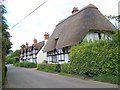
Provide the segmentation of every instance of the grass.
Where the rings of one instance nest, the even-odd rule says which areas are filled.
[[[82,76],[78,75],[70,74],[62,72],[56,72],[48,71],[40,70],[36,69],[39,71],[48,72],[48,73],[52,73],[65,76],[77,78],[85,80],[90,79],[92,79],[84,75],[80,75]]]
[[[73,77],[85,80],[87,79],[91,79],[92,78],[85,76],[87,75],[80,75],[70,74],[62,72],[61,72],[57,74],[66,76],[70,77]]]
[[[106,82],[114,84],[119,84],[120,86],[120,82],[118,82],[118,76],[116,76],[109,74],[101,74],[97,76],[95,76],[94,75],[93,80],[104,82]]]
[[[79,75],[75,74],[77,75],[73,74],[70,74],[62,72],[48,72],[51,73],[57,74],[61,75],[71,77],[77,78],[85,80],[89,80],[90,79],[96,81],[107,82],[108,83],[115,84],[119,84],[120,86],[120,82],[118,82],[118,76],[116,76],[109,74],[100,74],[99,76],[89,77],[85,75]],[[44,71],[42,72],[46,72],[48,71]],[[42,71],[41,69],[40,71]]]

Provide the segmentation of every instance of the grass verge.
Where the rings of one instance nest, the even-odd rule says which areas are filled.
[[[97,76],[95,76],[94,75],[93,80],[104,82],[106,82],[114,84],[119,84],[120,86],[120,82],[118,80],[118,76],[116,76],[109,74],[101,74]]]

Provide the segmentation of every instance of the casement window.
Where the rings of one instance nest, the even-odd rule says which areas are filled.
[[[101,39],[101,33],[98,32],[98,37],[100,41]]]
[[[102,40],[105,40],[105,33],[101,33]]]
[[[24,56],[26,56],[26,53],[24,53]]]
[[[33,54],[37,53],[36,52],[35,48],[34,50],[33,48]]]
[[[108,34],[107,38],[108,40],[112,40],[112,39]]]
[[[53,63],[57,63],[57,58],[55,54],[53,57],[52,55],[52,61]]]
[[[94,32],[95,36],[94,34],[94,39],[97,40],[101,40],[102,38],[101,33],[99,32]]]
[[[46,59],[48,59],[48,63],[51,62],[52,62],[52,56],[50,56]]]
[[[62,48],[62,53],[65,53],[65,48]]]

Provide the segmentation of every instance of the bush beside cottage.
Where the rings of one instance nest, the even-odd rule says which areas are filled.
[[[100,74],[104,74],[108,73],[113,75],[117,75],[118,71],[118,49],[117,44],[113,41],[95,41],[91,43],[87,43],[74,46],[71,49],[70,57],[71,63],[70,61],[71,69],[72,69],[71,73],[80,74],[84,74],[90,77],[92,77]]]
[[[42,63],[37,65],[37,69],[40,70],[48,72],[60,72],[61,70],[60,64],[52,64]]]
[[[36,64],[32,62],[26,62],[28,61],[24,62],[18,62],[13,64],[16,66],[28,68],[36,68],[38,66]]]

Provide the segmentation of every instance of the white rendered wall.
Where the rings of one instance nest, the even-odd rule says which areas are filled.
[[[46,61],[46,53],[44,53],[40,50],[37,55],[37,64],[42,63],[45,59]]]
[[[98,34],[93,32],[89,32],[89,34],[88,32],[84,39],[85,42],[87,40],[88,41],[92,40],[90,41],[99,40]],[[107,31],[106,33],[101,33],[101,40],[104,40],[111,39],[108,35]]]
[[[69,54],[65,54],[65,63],[68,63],[69,61]]]

